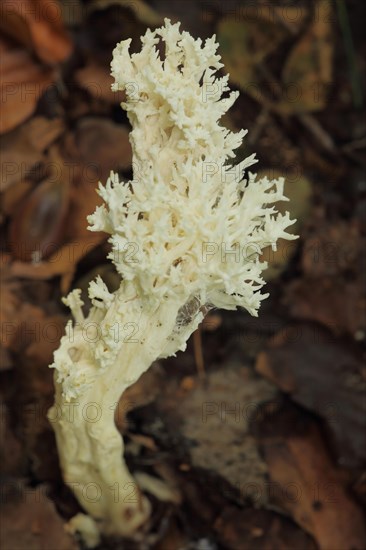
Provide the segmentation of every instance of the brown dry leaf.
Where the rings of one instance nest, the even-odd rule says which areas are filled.
[[[294,96],[297,100],[280,102],[279,107],[283,112],[298,113],[317,111],[321,110],[325,107],[329,88],[332,83],[333,73],[333,57],[332,26],[330,14],[331,5],[329,0],[318,0],[315,6],[312,20],[309,27],[291,51],[283,68],[282,81],[286,90],[294,89]]]
[[[104,233],[91,233],[88,229],[87,215],[93,213],[97,205],[101,204],[101,199],[96,192],[98,180],[105,180],[109,174],[111,169],[117,170],[121,168],[128,169],[131,165],[132,155],[127,129],[106,119],[92,118],[85,118],[80,121],[74,134],[67,135],[63,145],[63,153],[57,144],[50,149],[48,157],[49,164],[56,170],[57,176],[56,184],[61,184],[67,190],[70,184],[70,206],[64,226],[65,230],[59,238],[52,237],[52,243],[57,245],[66,240],[67,244],[52,254],[47,261],[39,261],[39,257],[35,258],[36,263],[30,264],[15,262],[13,266],[13,275],[27,277],[38,279],[47,279],[57,275],[62,275],[61,285],[63,293],[69,289],[76,267],[76,263],[107,237]],[[13,238],[14,242],[18,243],[19,239]]]
[[[233,550],[317,550],[315,544],[311,538],[288,519],[276,513],[266,510],[257,510],[249,508],[241,509],[231,506],[227,506],[216,520],[214,526],[215,530],[220,541],[224,547]]]
[[[324,324],[336,333],[350,332],[355,339],[364,339],[366,331],[366,300],[364,296],[366,277],[364,250],[365,243],[357,220],[352,220],[347,223],[341,222],[316,225],[309,233],[304,243],[302,261],[305,277],[292,281],[286,286],[284,300],[292,315],[298,319],[315,320]]]
[[[365,278],[361,274],[353,279],[347,279],[337,276],[318,278],[304,278],[291,281],[286,287],[283,301],[290,313],[295,319],[302,320],[316,321],[326,326],[336,334],[350,333],[355,340],[364,340],[366,333],[366,300],[364,296]]]
[[[7,302],[6,306],[2,305],[0,312],[0,318],[2,330],[2,340],[1,345],[5,350],[9,350],[14,353],[27,355],[29,347],[29,353],[34,353],[35,348],[40,356],[47,357],[47,362],[44,364],[50,364],[53,354],[48,352],[50,345],[53,353],[55,344],[60,339],[52,340],[48,340],[48,335],[45,342],[48,346],[44,347],[40,339],[42,327],[45,327],[44,334],[48,334],[51,339],[53,339],[53,334],[56,327],[55,319],[46,316],[43,310],[36,306],[18,299],[15,295],[13,286],[12,290],[8,289],[2,292],[2,302]],[[57,335],[61,335],[61,328],[60,329]],[[3,283],[2,286],[8,286]],[[60,320],[59,327],[61,327]]]
[[[68,204],[69,193],[67,183],[51,177],[40,184],[21,202],[12,218],[9,228],[9,236],[8,245],[14,258],[25,261],[39,261],[48,257],[57,249],[63,241],[63,227]]]
[[[56,449],[54,443],[54,437],[51,424],[47,416],[47,412],[52,404],[54,393],[54,386],[53,381],[54,371],[48,367],[53,361],[53,352],[58,348],[61,337],[65,334],[65,317],[61,315],[45,315],[35,322],[29,321],[26,329],[35,332],[36,337],[31,340],[24,351],[19,356],[15,367],[17,375],[16,396],[12,401],[19,411],[18,420],[18,433],[25,446],[28,465],[34,478],[41,481],[60,480],[60,475]],[[21,330],[18,338],[22,336]]]
[[[65,240],[65,220],[69,203],[69,192],[70,178],[66,169],[69,168],[59,154],[58,147],[54,146],[50,150],[47,157],[44,157],[43,172],[47,177],[28,194],[19,205],[9,225],[8,236],[8,245],[14,258],[24,261],[38,262],[52,255]]]
[[[47,64],[54,64],[65,60],[71,54],[72,48],[72,42],[64,26],[62,18],[62,10],[57,0],[23,0],[16,2],[12,0],[3,0],[2,5],[0,30],[15,41],[22,45],[30,51],[34,50],[40,60]]]
[[[0,372],[10,370],[13,368],[13,359],[10,354],[8,350],[4,347],[2,341],[0,344]]]
[[[132,152],[129,140],[129,133],[126,127],[114,123],[108,119],[93,117],[87,117],[80,120],[74,133],[68,135],[63,147],[65,158],[65,162],[68,167],[72,166],[72,173],[73,185],[71,191],[71,205],[67,221],[67,237],[71,240],[87,237],[90,233],[88,229],[87,216],[93,213],[96,207],[102,203],[102,199],[96,192],[99,180],[105,184],[111,170],[130,169],[132,161]]]
[[[78,150],[76,154],[69,155],[56,144],[50,149],[48,157],[48,164],[52,167],[52,172],[50,176],[58,186],[65,189],[64,193],[65,203],[68,207],[67,213],[60,210],[60,214],[66,213],[62,218],[62,232],[63,242],[70,241],[77,241],[81,239],[90,237],[90,231],[87,230],[88,223],[86,217],[90,214],[94,212],[96,206],[100,204],[101,200],[96,191],[98,179],[96,172],[98,169],[98,159],[96,156],[93,161],[85,162]],[[95,241],[99,243],[98,238],[99,234],[95,233]],[[66,140],[70,137],[66,134]],[[90,151],[91,154],[96,151]]]
[[[76,149],[80,157],[81,161],[85,163],[88,169],[88,180],[91,180],[90,172],[94,170],[96,179],[103,180],[110,175],[110,171],[125,170],[131,168],[132,158],[132,151],[129,139],[129,131],[127,127],[116,123],[106,118],[91,117],[87,117],[80,120],[74,135]]]
[[[279,387],[284,392],[289,393],[294,401],[319,415],[324,419],[340,462],[349,466],[361,466],[366,458],[366,402],[364,398],[366,383],[363,368],[362,359],[336,339],[328,330],[316,324],[302,323],[287,327],[275,335],[270,341],[266,350],[258,355],[256,367],[257,371]]]
[[[89,59],[84,67],[75,72],[75,79],[81,88],[85,89],[96,99],[105,101],[109,103],[115,103],[119,104],[125,100],[125,93],[120,91],[114,92],[111,90],[111,86],[114,80],[110,74],[109,68],[103,66],[91,59]]]
[[[127,170],[131,168],[132,158],[132,151],[129,139],[129,132],[127,127],[115,123],[108,119],[100,117],[86,117],[80,119],[74,132],[67,134],[62,144],[62,154],[68,176],[77,185],[81,182],[95,191],[99,181],[105,182],[111,171]]]
[[[11,352],[14,359],[14,383],[11,390],[11,409],[16,433],[22,443],[21,454],[27,464],[27,471],[31,468],[33,474],[39,479],[54,479],[58,477],[57,459],[54,453],[50,451],[54,446],[51,427],[47,419],[46,413],[52,402],[53,388],[53,372],[47,367],[52,361],[53,352],[57,347],[64,332],[65,318],[60,315],[49,315],[41,308],[28,302],[29,298],[41,303],[46,301],[50,287],[42,283],[24,284],[12,277],[11,266],[4,257],[5,268],[2,272],[0,322],[2,330],[2,349]],[[20,465],[16,451],[16,446],[8,433],[9,449],[7,442],[3,454],[11,450],[14,455],[14,468]],[[3,467],[15,474],[6,456]]]
[[[88,236],[66,244],[57,251],[46,261],[33,264],[29,263],[15,261],[12,265],[12,274],[16,277],[24,277],[33,279],[46,280],[59,275],[63,277],[61,285],[62,292],[66,293],[69,289],[78,261],[81,259],[106,238],[104,233],[90,233]]]
[[[348,222],[344,222],[340,220],[335,223],[323,223],[315,227],[306,239],[303,250],[302,263],[303,270],[306,276],[313,278],[333,276],[339,275],[343,273],[348,273],[351,269],[355,275],[362,265],[362,258],[366,240],[362,237],[358,221],[352,220]]]
[[[314,424],[310,424],[304,434],[280,436],[274,432],[261,438],[261,445],[269,470],[270,478],[273,485],[272,493],[275,504],[288,512],[297,523],[314,537],[320,550],[338,549],[347,550],[363,550],[366,545],[366,534],[362,511],[351,499],[342,483],[340,474],[331,461],[318,429]]]
[[[11,475],[22,475],[26,470],[26,458],[20,442],[14,435],[11,425],[11,417],[8,408],[2,398],[0,396],[0,409],[1,413],[0,418],[0,475],[5,477]]]
[[[1,106],[0,127],[0,134],[7,132],[13,129],[30,116],[33,112],[39,98],[53,82],[56,78],[56,74],[55,70],[44,66],[36,62],[26,50],[15,48],[8,43],[2,36],[0,39],[0,54],[2,58],[0,69],[1,86],[0,91]]]
[[[1,295],[0,306],[0,322],[2,329],[2,334],[1,345],[15,353],[26,346],[30,337],[27,331],[27,323],[38,322],[44,315],[43,311],[38,307],[27,302],[22,299],[22,290],[20,282],[15,279],[11,272],[10,258],[4,257],[1,258],[2,264],[0,291]],[[19,337],[19,331],[22,331],[22,337]]]
[[[77,546],[75,541],[65,532],[63,520],[58,514],[54,505],[47,495],[47,488],[44,484],[36,487],[26,487],[22,481],[14,480],[9,483],[9,492],[5,495],[1,511],[0,546],[5,550],[39,550],[43,549],[76,550]]]
[[[8,187],[1,197],[1,206],[0,204],[1,211],[4,216],[12,216],[16,211],[17,207],[24,198],[30,191],[32,188],[32,181],[25,179],[23,179]]]
[[[50,120],[40,116],[33,118],[20,127],[1,137],[1,157],[3,168],[3,173],[0,184],[0,190],[3,191],[12,185],[23,180],[31,171],[34,166],[41,162],[44,158],[43,154],[46,149],[60,136],[64,129],[64,123],[59,119],[54,119]]]
[[[30,364],[37,366],[38,372],[41,368],[41,375],[35,376],[31,376],[29,382],[29,386],[33,386],[38,388],[37,393],[42,393],[49,394],[49,385],[43,374],[44,367],[46,367],[53,362],[53,353],[57,348],[64,333],[65,319],[62,315],[55,315],[49,316],[45,314],[39,320],[37,325],[36,336],[28,345],[24,355],[28,368]],[[42,387],[42,391],[38,390]]]
[[[60,7],[56,0],[22,0],[18,2],[11,0],[3,0],[1,8],[0,29],[3,35],[0,42],[0,52],[2,56],[1,71],[1,104],[3,108],[0,119],[0,134],[13,129],[32,114],[37,104],[38,100],[46,90],[57,78],[57,70],[50,67],[70,56],[72,49],[72,43],[63,25]],[[37,62],[33,55],[34,51],[42,63]]]
[[[2,267],[1,274],[0,297],[1,295],[0,305],[0,322],[2,329],[1,345],[11,349],[15,336],[15,324],[18,323],[16,313],[20,309],[21,301],[17,295],[17,291],[20,285],[20,283],[11,279],[9,275],[8,259],[3,257],[1,259]]]

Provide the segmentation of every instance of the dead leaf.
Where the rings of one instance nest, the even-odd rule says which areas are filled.
[[[312,231],[308,231],[308,234],[304,244],[302,259],[302,265],[305,275],[312,278],[326,277],[339,275],[352,271],[355,275],[362,266],[362,260],[364,248],[366,243],[361,234],[359,224],[357,220],[352,220],[345,222],[341,220],[335,223],[322,223],[314,227]]]
[[[102,200],[96,192],[97,183],[101,179],[105,181],[111,169],[130,168],[132,156],[127,129],[106,119],[86,118],[80,121],[75,132],[66,136],[61,151],[57,144],[50,149],[47,159],[48,163],[56,174],[56,180],[50,175],[51,180],[45,183],[34,192],[39,194],[43,187],[55,186],[67,195],[68,185],[70,185],[70,205],[64,225],[65,209],[67,202],[58,201],[55,205],[58,209],[55,224],[56,233],[50,233],[48,222],[46,234],[49,254],[48,262],[42,261],[42,255],[31,256],[35,263],[27,266],[25,263],[15,262],[13,266],[13,273],[17,276],[39,279],[47,279],[58,275],[62,276],[61,284],[63,292],[69,289],[78,261],[106,238],[104,233],[91,233],[88,229],[87,215],[92,214]],[[27,219],[21,211],[13,223],[11,234],[11,241],[16,246],[23,245],[27,239],[27,230],[20,237],[15,229],[20,223],[23,227]],[[55,252],[55,250],[63,241],[68,243]],[[45,193],[45,199],[49,201],[51,193]],[[30,210],[31,206],[26,200],[25,208]],[[24,255],[17,254],[16,257],[23,259]],[[32,223],[32,232],[37,224]],[[32,211],[37,212],[37,206]]]
[[[86,164],[90,172],[93,167],[99,180],[103,180],[109,176],[111,170],[118,171],[116,170],[130,169],[132,161],[132,151],[129,139],[129,129],[125,126],[117,124],[106,118],[87,117],[80,120],[75,133],[75,143],[82,161]]]
[[[0,190],[3,191],[15,183],[20,182],[30,174],[33,167],[46,158],[43,155],[45,150],[60,136],[64,129],[63,121],[59,119],[54,119],[50,120],[40,116],[33,118],[18,128],[1,137],[1,156],[3,168],[2,176],[0,184]]]
[[[318,429],[313,422],[307,425],[303,434],[286,434],[278,430],[275,423],[279,418],[270,420],[273,428],[260,437],[261,448],[268,466],[272,487],[272,503],[286,511],[304,529],[314,537],[320,550],[327,550],[336,548],[362,550],[366,544],[366,534],[362,512],[348,494],[343,484],[341,475],[330,459]],[[279,430],[284,430],[290,419],[284,418]]]
[[[241,509],[228,505],[220,514],[215,522],[214,527],[218,537],[223,546],[231,550],[304,550],[316,550],[316,546],[312,539],[292,522],[283,516],[268,510],[257,510],[249,508]]]
[[[96,99],[105,101],[114,104],[119,104],[125,100],[125,92],[118,91],[114,93],[111,89],[111,86],[114,80],[110,74],[110,69],[99,64],[92,59],[89,59],[84,67],[75,72],[75,79],[79,86],[84,89]]]
[[[1,72],[1,99],[2,111],[0,119],[0,133],[9,132],[32,114],[37,104],[38,100],[52,83],[58,78],[58,70],[51,67],[64,60],[72,53],[72,43],[63,25],[60,7],[56,0],[24,0],[17,2],[10,0],[3,0],[1,8],[0,29],[2,33],[0,51],[2,55]],[[36,53],[40,62],[34,59],[33,53]]]
[[[363,290],[366,284],[364,251],[365,243],[358,220],[354,219],[347,222],[339,221],[335,223],[318,222],[314,227],[308,230],[303,249],[302,262],[305,277],[292,281],[286,286],[283,300],[295,318],[313,320],[323,323],[336,333],[350,332],[354,338],[361,340],[365,338],[366,330],[366,303]]]
[[[318,0],[315,6],[312,20],[310,25],[306,31],[290,52],[283,69],[282,80],[285,89],[290,93],[292,87],[295,100],[291,101],[281,101],[280,108],[289,113],[298,113],[320,111],[325,107],[330,86],[333,79],[333,58],[332,25],[329,15],[330,5],[329,0]]]
[[[52,404],[54,397],[54,385],[53,381],[54,371],[48,367],[53,361],[53,352],[58,348],[61,337],[65,334],[66,317],[62,315],[44,315],[36,321],[28,321],[26,328],[21,327],[18,333],[18,338],[22,337],[24,330],[35,333],[35,337],[30,341],[23,352],[19,353],[16,368],[17,377],[16,394],[16,404],[18,411],[18,432],[24,444],[29,467],[33,477],[39,481],[54,481],[59,482],[61,478],[59,467],[52,426],[47,416],[47,412]]]
[[[63,240],[63,226],[67,210],[69,197],[67,181],[61,181],[55,177],[55,171],[53,175],[39,185],[19,204],[16,212],[13,216],[9,228],[9,236],[8,245],[12,253],[13,257],[25,261],[39,261],[45,259],[58,249]]]
[[[106,238],[104,233],[91,234],[79,240],[67,243],[58,250],[46,261],[33,264],[15,261],[12,265],[12,274],[17,277],[24,277],[33,279],[46,280],[60,275],[64,277],[61,287],[62,292],[66,293],[69,289],[78,261],[82,258]]]
[[[0,372],[10,370],[13,368],[13,360],[8,350],[4,347],[2,341],[0,344]]]
[[[15,313],[19,310],[21,302],[17,295],[17,287],[20,284],[11,280],[7,275],[9,267],[5,265],[5,261],[2,257],[1,283],[0,288],[0,294],[1,298],[0,303],[0,318],[2,333],[1,344],[6,348],[11,348],[15,337],[15,325],[18,322],[16,316],[14,320]]]
[[[33,376],[28,386],[37,386],[37,394],[44,393],[49,396],[50,386],[44,375],[44,368],[48,369],[48,365],[53,362],[53,352],[58,348],[60,340],[64,333],[65,319],[62,315],[45,315],[39,319],[36,327],[35,338],[28,345],[24,355],[26,359],[28,367],[29,368],[30,363],[34,364],[38,369],[42,369],[41,375]],[[48,379],[52,379],[54,374],[50,373]],[[46,388],[45,391],[39,391],[40,388]],[[51,388],[54,386],[51,383]]]
[[[64,159],[65,169],[70,175],[70,167],[73,184],[71,190],[71,204],[66,223],[67,229],[66,235],[69,240],[75,240],[86,237],[90,234],[88,228],[87,216],[93,213],[98,205],[103,201],[96,191],[100,180],[104,185],[112,170],[130,169],[132,161],[132,152],[127,128],[104,118],[87,117],[80,120],[74,133],[67,135],[62,147]]]
[[[294,319],[316,321],[324,325],[336,334],[349,333],[356,340],[364,341],[366,333],[366,300],[364,296],[365,278],[361,273],[355,279],[347,279],[339,276],[325,277],[317,279],[308,277],[291,281],[286,287],[283,302]]]
[[[64,530],[64,522],[58,514],[54,505],[47,495],[47,485],[40,485],[33,487],[27,487],[20,479],[9,482],[11,490],[1,508],[1,521],[0,540],[2,549],[21,550],[39,550],[49,548],[60,550],[77,550],[77,544]]]
[[[40,60],[47,64],[54,64],[65,60],[71,54],[72,48],[72,42],[63,24],[61,7],[57,0],[21,0],[21,2],[15,2],[11,0],[3,0],[2,5],[0,30],[15,41],[23,46],[31,52],[34,50]]]
[[[362,359],[324,328],[316,324],[299,323],[282,330],[271,339],[266,350],[260,353],[257,359],[256,370],[274,383],[283,391],[290,394],[293,400],[322,417],[330,434],[340,462],[349,466],[361,466],[366,458],[366,403],[364,397],[366,386],[362,369]]]
[[[32,331],[28,331],[28,324],[37,323],[44,315],[43,311],[38,307],[28,302],[24,298],[20,281],[16,280],[11,271],[10,258],[2,257],[1,283],[0,288],[1,297],[0,304],[0,321],[2,332],[1,342],[3,346],[13,352],[17,352],[24,349],[28,344],[32,336]],[[19,337],[19,331],[21,331],[21,337]]]
[[[11,46],[2,36],[0,39],[0,53],[2,60],[0,67],[1,88],[0,89],[1,110],[0,123],[0,134],[5,133],[13,129],[30,116],[34,111],[38,101],[41,96],[56,78],[56,74],[55,70],[41,65],[35,61],[27,51]]]
[[[2,195],[1,209],[2,213],[6,216],[12,216],[16,211],[17,207],[25,197],[31,190],[33,186],[31,181],[26,179],[22,179],[6,189],[6,190]]]
[[[25,473],[26,469],[26,461],[20,441],[16,438],[10,425],[11,419],[8,408],[2,398],[0,398],[0,409],[1,413],[0,418],[0,475],[2,476],[21,475]]]

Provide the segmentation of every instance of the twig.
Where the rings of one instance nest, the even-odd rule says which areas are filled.
[[[335,150],[335,145],[333,140],[331,137],[319,123],[313,115],[307,114],[306,113],[297,115],[300,121],[317,139],[326,150],[333,153]]]
[[[366,137],[364,137],[350,142],[346,144],[341,147],[341,150],[345,152],[353,152],[353,151],[358,149],[362,149],[366,147]]]
[[[270,110],[266,107],[263,107],[261,111],[256,120],[255,125],[251,130],[251,131],[248,136],[248,141],[249,145],[254,145],[258,140],[267,122]]]
[[[196,331],[193,334],[194,357],[197,369],[198,375],[201,380],[205,380],[206,376],[204,364],[204,360],[202,346],[202,342],[201,327],[198,327]]]

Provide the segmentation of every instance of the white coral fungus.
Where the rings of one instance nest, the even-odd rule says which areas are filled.
[[[123,443],[113,423],[113,407],[124,390],[140,377],[153,361],[185,349],[186,342],[210,307],[233,309],[240,305],[255,316],[263,298],[261,273],[267,266],[260,259],[261,251],[281,238],[294,239],[286,230],[293,221],[276,211],[275,202],[286,199],[283,194],[284,179],[258,179],[246,169],[257,161],[253,155],[234,166],[235,151],[241,144],[247,131],[233,133],[220,124],[220,119],[238,97],[238,92],[229,92],[227,75],[219,78],[215,75],[222,66],[214,36],[203,43],[166,19],[164,26],[154,31],[147,30],[139,53],[129,54],[130,40],[121,41],[113,52],[112,70],[114,90],[126,90],[126,100],[123,104],[133,128],[130,137],[133,150],[133,181],[125,182],[112,173],[105,187],[100,184],[98,192],[106,202],[89,217],[90,230],[109,232],[112,249],[110,256],[121,276],[121,287],[112,294],[100,278],[90,284],[89,293],[92,303],[88,317],[84,319],[79,291],[73,291],[65,301],[73,312],[76,323],[69,325],[54,358],[56,402],[49,415],[54,417],[56,408],[63,413],[54,424],[64,478],[72,487],[81,504],[94,520],[92,537],[90,533],[90,516],[83,524],[83,515],[79,513],[72,526],[84,532],[84,540],[95,539],[95,530],[113,534],[131,535],[149,516],[149,503],[143,495],[127,505],[123,498],[115,499],[109,487],[116,483],[121,489],[132,479],[122,459]],[[97,423],[88,423],[82,411],[92,401],[102,412]],[[85,498],[85,485],[96,482],[103,490],[98,503]],[[75,417],[72,423],[66,421],[70,403],[79,405],[74,408]],[[95,337],[90,336],[90,327],[95,327]]]

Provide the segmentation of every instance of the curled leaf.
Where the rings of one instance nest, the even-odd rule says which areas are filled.
[[[9,245],[13,256],[18,259],[25,261],[39,261],[48,257],[60,246],[62,239],[63,222],[65,217],[68,201],[67,187],[61,181],[53,181],[52,179],[45,181],[41,184],[24,199],[12,221],[9,231]]]
[[[0,65],[0,75],[1,79],[0,94],[1,113],[0,120],[0,133],[8,132],[17,126],[32,114],[39,98],[53,82],[55,78],[55,74],[54,70],[43,66],[35,61],[27,51],[13,46],[1,36],[0,41],[0,54],[2,58]]]
[[[63,24],[61,7],[57,0],[24,0],[17,2],[10,0],[3,0],[2,5],[0,29],[8,36],[33,53],[34,51],[39,59],[46,64],[54,64],[63,61],[71,54],[72,48],[72,42]]]
[[[43,160],[44,151],[49,147],[64,130],[64,125],[61,119],[54,119],[50,120],[40,116],[36,116],[31,119],[21,126],[1,137],[1,147],[2,177],[0,181],[0,192],[4,191],[14,184],[20,182],[29,176],[33,167]],[[14,101],[14,109],[17,110],[17,105]]]

